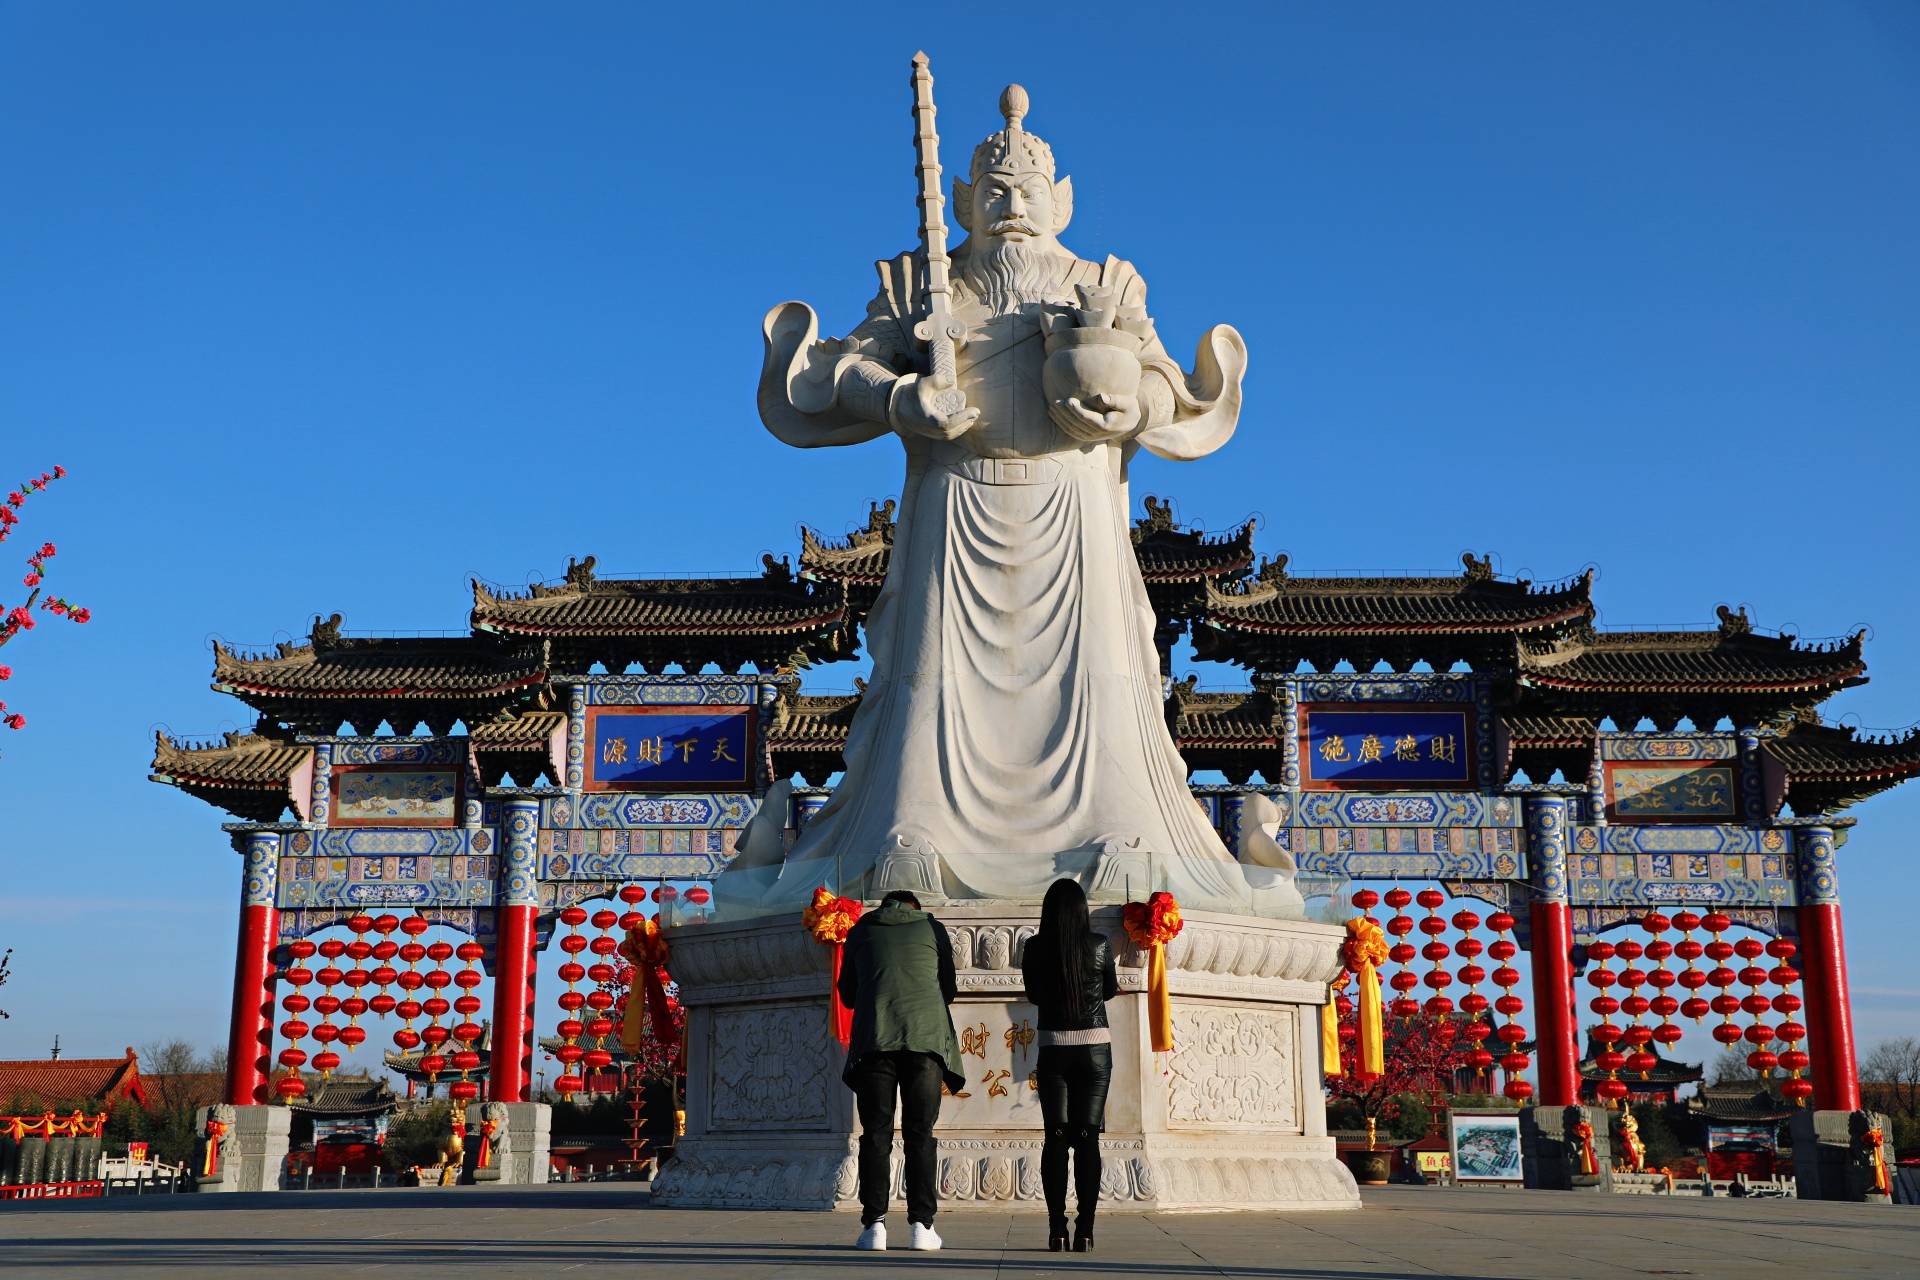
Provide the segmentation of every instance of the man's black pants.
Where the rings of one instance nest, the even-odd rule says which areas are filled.
[[[861,1059],[854,1069],[854,1089],[861,1130],[858,1161],[862,1224],[869,1225],[885,1216],[890,1202],[890,1166],[896,1093],[899,1097],[904,1158],[904,1180],[909,1222],[931,1225],[937,1208],[935,1126],[940,1108],[943,1074],[941,1058],[912,1050],[871,1054]]]

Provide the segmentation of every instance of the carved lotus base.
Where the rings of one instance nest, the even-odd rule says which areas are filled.
[[[1103,1149],[1102,1206],[1115,1211],[1347,1208],[1359,1206],[1355,1182],[1326,1134],[1317,1055],[1317,1009],[1336,965],[1339,930],[1326,926],[1194,913],[1167,955],[1177,1049],[1155,1056],[1146,1032],[1143,958],[1126,941],[1113,908],[1095,914],[1116,945],[1122,992],[1108,1007],[1114,1035],[1114,1072]],[[853,1096],[840,1080],[844,1054],[830,1036],[827,1011],[828,954],[794,920],[690,926],[673,931],[674,973],[689,1011],[688,1132],[653,1185],[656,1203],[692,1207],[851,1209],[857,1207]],[[1031,1008],[1020,1001],[1019,959],[1038,912],[1026,904],[971,901],[936,908],[953,938],[961,995],[953,1010],[969,1079],[957,1094],[944,1099],[938,1131],[940,1196],[953,1208],[1040,1206],[1040,1110],[1031,1079],[1038,1051]]]

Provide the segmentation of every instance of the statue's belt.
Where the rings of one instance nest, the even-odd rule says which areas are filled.
[[[945,463],[949,470],[969,480],[989,485],[1027,485],[1057,482],[1063,469],[1057,460],[1045,456],[1030,458],[986,458],[976,457]]]

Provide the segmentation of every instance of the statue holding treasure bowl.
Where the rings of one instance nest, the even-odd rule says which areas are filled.
[[[974,149],[966,180],[953,182],[953,214],[968,236],[949,253],[929,68],[922,54],[912,63],[921,247],[877,264],[880,287],[849,336],[821,340],[814,310],[791,301],[768,312],[758,406],[766,427],[783,442],[802,447],[856,444],[890,434],[906,449],[907,469],[887,579],[866,623],[874,671],[848,735],[845,779],[784,859],[743,857],[730,889],[772,905],[805,903],[821,883],[869,900],[897,887],[928,897],[1038,899],[1052,879],[1069,874],[1108,899],[1166,889],[1198,908],[1285,910],[1300,901],[1284,871],[1237,865],[1194,798],[1164,719],[1153,615],[1129,541],[1128,471],[1141,450],[1179,461],[1211,454],[1235,432],[1247,355],[1241,335],[1222,324],[1203,334],[1192,373],[1167,356],[1146,307],[1146,282],[1126,260],[1082,260],[1058,240],[1073,215],[1073,190],[1046,142],[1025,128],[1029,95],[1016,84],[1000,96],[1004,125]]]

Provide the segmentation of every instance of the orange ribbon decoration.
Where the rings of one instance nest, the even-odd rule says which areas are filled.
[[[630,930],[617,952],[631,963],[640,981],[642,1000],[635,1000],[630,989],[621,1027],[621,1045],[630,1058],[639,1053],[643,1036],[641,1009],[643,1004],[651,1018],[655,1039],[664,1044],[672,1037],[672,1018],[665,988],[670,978],[666,970],[671,951],[656,919],[646,919]]]
[[[1378,966],[1389,958],[1382,927],[1370,917],[1360,916],[1346,922],[1347,939],[1342,945],[1342,962],[1358,977],[1358,1059],[1355,1075],[1362,1083],[1376,1079],[1384,1072],[1384,1024]]]
[[[1873,1160],[1874,1174],[1874,1189],[1876,1193],[1891,1195],[1891,1185],[1884,1154],[1884,1133],[1882,1129],[1875,1127],[1867,1130],[1862,1140],[1863,1144],[1869,1151]]]
[[[1123,908],[1122,918],[1123,926],[1134,944],[1146,952],[1147,1013],[1153,1052],[1170,1052],[1174,1047],[1170,997],[1166,976],[1165,946],[1182,932],[1184,922],[1177,900],[1168,892],[1156,891],[1144,902],[1128,902]]]
[[[1572,1132],[1580,1142],[1581,1170],[1582,1174],[1591,1175],[1597,1173],[1597,1162],[1593,1145],[1594,1130],[1589,1122],[1582,1120],[1573,1125]]]
[[[64,1119],[49,1111],[34,1119],[21,1116],[0,1117],[0,1131],[17,1141],[29,1136],[51,1138],[60,1136],[83,1137],[103,1137],[106,1113],[99,1113],[90,1118],[77,1109]]]
[[[201,1171],[203,1177],[211,1178],[217,1176],[219,1171],[219,1151],[220,1145],[228,1126],[217,1120],[209,1117],[204,1135],[205,1149]]]
[[[834,1038],[845,1048],[850,1042],[853,1011],[844,1005],[838,991],[846,937],[863,912],[863,904],[858,900],[833,894],[823,886],[816,889],[812,902],[802,913],[802,924],[816,941],[830,947],[829,1025]]]
[[[497,1123],[490,1118],[482,1121],[479,1131],[479,1146],[476,1158],[476,1169],[486,1169],[491,1167],[491,1147],[490,1138],[497,1128]]]

